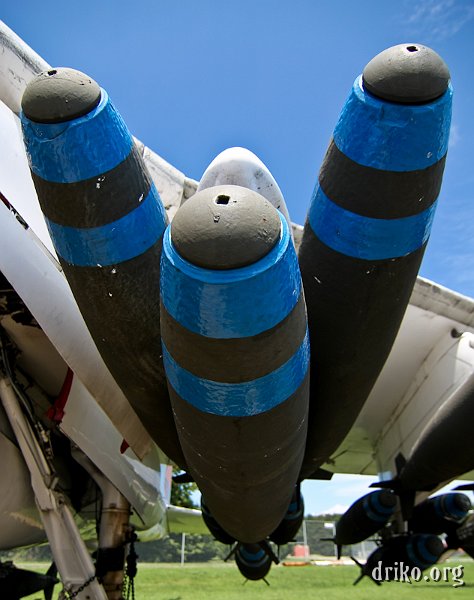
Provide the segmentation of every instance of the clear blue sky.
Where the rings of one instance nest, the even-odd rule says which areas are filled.
[[[270,169],[283,191],[293,221],[303,223],[321,162],[342,105],[356,76],[373,56],[391,45],[408,42],[422,43],[435,49],[450,67],[455,92],[453,125],[443,188],[429,246],[420,274],[464,294],[474,296],[474,119],[474,2],[470,0],[401,0],[397,2],[371,0],[140,0],[134,3],[122,0],[67,2],[54,0],[5,2],[0,17],[53,66],[69,66],[86,72],[107,90],[133,134],[189,176],[198,180],[209,163],[225,147],[244,146],[256,153]],[[351,496],[348,480],[343,478],[341,485],[315,484],[307,491],[310,512],[318,512],[337,504],[348,504],[362,494],[358,481]]]

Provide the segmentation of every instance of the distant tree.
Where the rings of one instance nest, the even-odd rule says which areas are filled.
[[[173,482],[171,490],[171,504],[182,507],[187,508],[197,508],[196,504],[192,501],[192,493],[198,490],[197,486],[194,482],[190,483],[180,483],[178,484]],[[181,473],[180,469],[176,468],[174,470],[175,474]]]
[[[174,534],[172,533],[164,539],[153,542],[148,542],[137,545],[137,552],[142,562],[180,562],[181,558],[181,545],[182,539],[181,534]],[[205,562],[215,560],[219,560],[225,557],[229,551],[228,547],[221,544],[213,539],[211,535],[190,534],[186,535],[185,556],[185,562]]]

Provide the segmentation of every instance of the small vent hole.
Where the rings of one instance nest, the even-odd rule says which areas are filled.
[[[230,200],[230,196],[226,195],[218,195],[216,199],[215,198],[215,203],[219,205],[228,205],[228,204]]]
[[[418,48],[415,46],[409,46],[406,48],[408,52],[414,52],[418,51]]]
[[[48,71],[48,75],[51,76],[55,75],[57,72],[57,70],[55,69]]]

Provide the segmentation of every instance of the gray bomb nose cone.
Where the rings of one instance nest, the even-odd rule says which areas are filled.
[[[87,114],[99,103],[101,95],[100,87],[96,82],[80,71],[68,68],[56,68],[43,72],[38,75],[28,84],[22,98],[22,110],[26,117],[33,121],[43,123],[57,123],[71,120]]]
[[[264,257],[276,244],[280,235],[281,224],[278,211],[258,193],[243,187],[231,185],[224,185],[205,189],[197,193],[181,206],[171,224],[171,239],[178,253],[187,261],[197,266],[210,269],[221,270],[238,268],[252,264]]]
[[[408,104],[429,102],[441,96],[446,90],[450,79],[450,75],[447,65],[438,54],[428,47],[418,44],[407,43],[394,46],[385,50],[373,58],[366,66],[363,72],[363,85],[367,91],[382,99],[394,102]]]

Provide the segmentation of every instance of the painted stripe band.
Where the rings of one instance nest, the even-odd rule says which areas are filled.
[[[275,326],[286,317],[296,304],[301,292],[301,282],[299,266],[286,221],[279,212],[282,229],[280,240],[266,256],[252,265],[241,268],[215,271],[198,267],[184,260],[175,249],[171,240],[170,226],[165,231],[161,264],[161,281],[160,285],[162,301],[169,314],[184,327],[199,334],[213,338],[234,338],[254,336]]]
[[[296,352],[305,336],[307,325],[305,304],[302,292],[297,304],[283,320],[273,328],[255,336],[249,337],[216,339],[194,333],[173,319],[161,302],[160,312],[161,334],[170,354],[178,364],[195,375],[205,379],[230,383],[237,383],[258,378],[268,374],[281,366]],[[237,372],[235,369],[236,360],[240,366]]]
[[[74,120],[52,124],[37,123],[29,120],[21,113],[21,119],[30,168],[37,175],[45,180],[61,183],[72,183],[97,176],[114,168],[129,155],[132,145],[132,138],[122,118],[110,101],[106,92],[102,89],[101,101],[91,112]]]
[[[379,491],[371,494],[368,496],[368,500],[373,510],[379,514],[383,514],[388,515],[392,514],[395,510],[395,506],[384,506],[380,501],[380,496],[384,493]]]
[[[137,207],[148,194],[152,183],[137,146],[133,144],[132,149],[128,156],[113,169],[93,178],[71,183],[61,183],[46,181],[32,172],[33,181],[41,204],[43,213],[47,219],[62,225],[72,227],[98,227],[119,219]]]
[[[242,557],[253,562],[265,556],[267,556],[266,555],[263,549],[259,549],[255,552],[251,552],[246,549],[244,545],[239,548],[239,551]]]
[[[155,244],[162,234],[166,223],[166,216],[157,191],[153,184],[148,195],[137,208],[118,220],[101,227],[89,228],[75,228],[59,225],[50,220],[46,220],[47,225],[57,252],[67,263],[77,266],[105,266],[117,264],[139,256]]]
[[[334,130],[334,140],[340,151],[356,162],[366,166],[389,171],[413,171],[431,166],[443,157],[447,151],[451,118],[452,92],[451,84],[441,97],[430,103],[418,105],[405,105],[388,102],[377,98],[364,90],[362,84],[362,76],[358,76],[355,82]]]
[[[286,514],[284,518],[284,521],[291,521],[300,518],[303,512],[304,507],[302,503],[301,503],[299,507],[297,502],[295,502],[290,505]]]
[[[381,523],[387,521],[390,515],[379,514],[381,513],[377,512],[371,504],[370,499],[366,497],[363,501],[363,506],[365,515],[372,521],[377,523]]]
[[[424,211],[437,199],[441,186],[445,163],[445,157],[426,169],[404,172],[379,170],[356,163],[340,151],[332,139],[320,170],[319,183],[327,197],[344,209],[369,217],[388,219],[407,217]]]
[[[426,546],[427,543],[433,536],[426,534],[417,534],[407,545],[407,553],[409,557],[414,563],[421,567],[426,567],[438,561],[439,556],[431,553]]]
[[[217,382],[198,378],[179,366],[170,355],[164,343],[162,343],[164,364],[168,382],[182,399],[202,412],[221,416],[242,417],[257,415],[268,411],[282,403],[294,393],[302,383],[308,369],[309,361],[309,338],[307,333],[304,340],[294,356],[278,369],[268,375],[252,381],[236,384]]]
[[[437,203],[435,201],[428,209],[417,215],[396,219],[376,219],[367,217],[345,210],[330,200],[322,191],[321,187],[317,186],[311,204],[309,215],[309,221],[315,235],[327,246],[339,253],[355,258],[366,260],[383,260],[405,256],[420,248],[426,242],[429,237]]]
[[[260,567],[271,561],[267,555],[263,550],[264,549],[259,550],[255,553],[250,552],[245,549],[245,546],[240,546],[237,551],[238,556],[240,561],[246,566],[251,567],[255,569]]]

